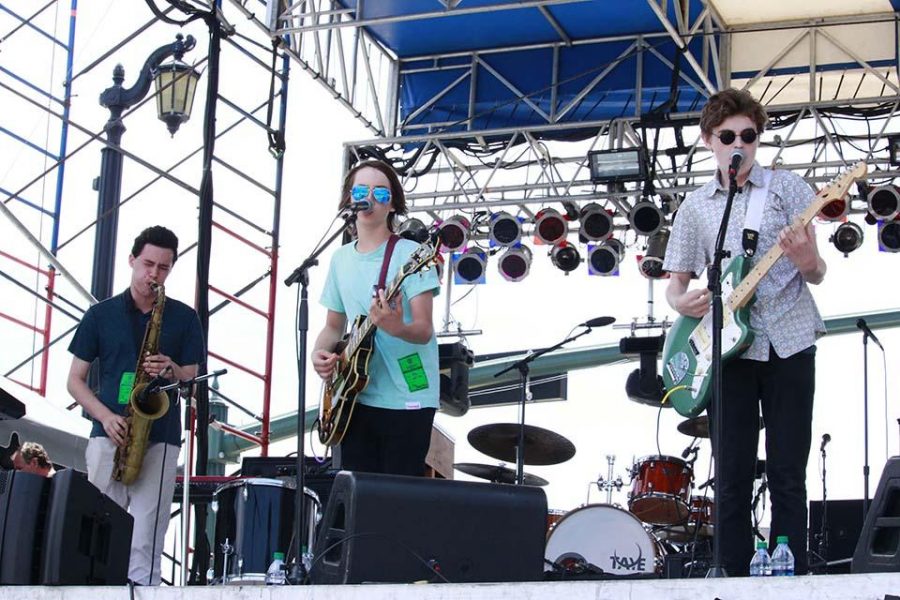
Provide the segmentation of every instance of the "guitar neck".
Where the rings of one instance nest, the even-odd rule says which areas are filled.
[[[750,272],[739,284],[734,290],[727,301],[731,310],[735,311],[746,305],[752,298],[759,283],[784,253],[780,246],[777,242],[758,262]],[[799,217],[805,227],[812,221],[828,201],[828,197],[817,198]]]
[[[353,356],[356,352],[361,344],[377,327],[366,317],[357,329],[350,337],[344,351],[345,356]],[[386,299],[390,301],[395,297],[400,290],[400,287],[407,274],[401,271],[392,281],[385,294]]]

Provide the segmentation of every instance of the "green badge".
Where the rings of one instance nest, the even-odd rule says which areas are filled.
[[[135,376],[135,372],[124,372],[121,377],[119,387],[118,400],[118,404],[125,405],[129,403],[131,392],[134,384]]]
[[[410,392],[415,392],[429,388],[427,377],[420,357],[418,353],[414,353],[398,360],[399,365]]]

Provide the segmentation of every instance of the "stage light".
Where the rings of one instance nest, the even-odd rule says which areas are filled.
[[[642,148],[623,148],[609,150],[591,151],[587,154],[591,181],[595,183],[606,183],[632,181],[644,181],[647,177],[647,158]]]
[[[490,225],[489,236],[492,242],[496,245],[504,247],[512,246],[518,243],[521,237],[522,230],[520,220],[506,212],[499,212],[491,214],[490,221]]]
[[[509,249],[503,253],[498,261],[498,269],[503,278],[509,281],[515,282],[520,281],[526,277],[529,273],[532,256],[531,251],[525,246],[520,245]]]
[[[647,201],[643,201],[637,203],[630,211],[628,217],[629,222],[633,230],[639,235],[652,235],[658,231],[663,227],[665,221],[661,209],[651,202]]]
[[[580,221],[580,235],[589,241],[603,241],[609,238],[613,232],[613,221],[612,217],[606,210],[596,203],[590,203],[581,208]]]
[[[829,240],[837,250],[843,253],[845,257],[852,252],[861,246],[863,239],[863,232],[861,227],[855,223],[848,221],[838,226]]]
[[[882,251],[889,252],[900,252],[900,222],[896,221],[891,221],[879,225],[878,237],[879,241],[879,246]]]
[[[568,223],[564,217],[554,208],[545,208],[538,212],[535,218],[535,237],[543,243],[550,245],[554,245],[566,239],[568,231]]]
[[[641,259],[639,265],[639,269],[642,275],[651,279],[658,279],[663,277],[667,274],[663,269],[666,248],[669,240],[670,233],[668,229],[661,229],[649,237],[645,254]]]
[[[467,244],[470,226],[470,222],[465,217],[458,215],[454,215],[438,224],[439,237],[444,250],[454,252],[460,251]]]
[[[550,256],[552,264],[567,274],[576,269],[581,262],[580,254],[577,247],[565,241],[563,241],[551,249]]]
[[[397,233],[401,238],[407,239],[415,242],[421,244],[430,238],[428,229],[420,219],[412,217],[406,220],[401,223],[398,228]]]
[[[619,241],[615,239],[610,239],[595,246],[589,244],[588,251],[588,260],[589,274],[596,275],[606,276],[615,274],[619,264],[624,254],[624,245]]]
[[[900,192],[897,187],[891,184],[888,184],[872,188],[869,192],[867,199],[869,213],[877,219],[888,221],[892,220],[900,214]]]
[[[455,278],[455,283],[460,284],[476,284],[485,282],[485,275],[487,259],[486,254],[476,247],[470,247],[461,253],[453,254],[452,261],[454,266]]]

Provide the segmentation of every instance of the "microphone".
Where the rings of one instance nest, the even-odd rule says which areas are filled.
[[[616,319],[613,317],[605,316],[592,319],[578,325],[590,328],[596,327],[600,327],[608,325],[614,323]]]
[[[856,324],[859,329],[864,332],[864,334],[871,338],[880,349],[884,352],[884,349],[881,343],[868,326],[866,322],[863,318],[858,319]]]
[[[694,447],[693,442],[681,453],[682,459],[687,459],[689,455],[693,453],[695,454],[699,451],[699,447]]]
[[[732,151],[730,161],[728,172],[730,178],[736,177],[738,171],[745,157],[743,150],[737,148]]]
[[[820,452],[824,452],[825,446],[831,441],[831,437],[830,434],[826,433],[822,435],[822,441],[820,447]]]
[[[344,210],[352,213],[356,213],[369,210],[372,206],[370,201],[366,199],[362,199],[364,200],[354,201],[347,205]]]

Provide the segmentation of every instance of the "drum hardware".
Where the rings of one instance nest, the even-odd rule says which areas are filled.
[[[620,475],[613,479],[613,468],[616,457],[615,455],[607,455],[608,471],[606,480],[601,473],[597,480],[588,484],[588,491],[586,500],[586,504],[590,504],[590,496],[591,486],[595,484],[599,491],[606,491],[606,504],[612,505],[612,490],[620,491],[624,484]]]
[[[520,373],[521,393],[519,405],[519,417],[516,429],[515,441],[512,446],[513,456],[516,464],[517,484],[523,484],[523,465],[527,462],[531,464],[557,464],[571,458],[575,452],[574,446],[567,440],[560,435],[556,441],[566,441],[558,448],[562,451],[554,456],[552,462],[533,462],[537,457],[533,456],[529,458],[529,445],[526,441],[526,424],[525,411],[527,403],[533,397],[530,388],[530,364],[538,358],[561,348],[566,344],[575,340],[591,332],[593,327],[603,327],[616,321],[614,317],[601,317],[591,319],[575,327],[584,327],[583,331],[571,336],[552,346],[535,351],[529,350],[525,357],[513,362],[493,375],[496,377],[517,369]],[[488,453],[492,457],[507,461],[506,453],[502,456],[498,456]],[[472,444],[472,433],[482,428],[477,428],[470,433],[469,440]],[[530,454],[537,454],[534,450]]]
[[[498,465],[491,465],[475,463],[456,463],[452,466],[458,470],[469,475],[490,481],[494,483],[509,484],[515,483],[516,479],[516,472],[502,464]],[[545,479],[529,473],[524,473],[524,485],[537,486],[546,486],[549,482]]]
[[[533,465],[552,465],[564,462],[572,458],[575,453],[575,447],[567,438],[550,430],[530,425],[523,425],[523,463]],[[506,462],[515,462],[517,458],[517,448],[520,431],[520,424],[510,423],[498,423],[479,426],[469,432],[468,441],[477,450],[495,459]]]
[[[660,525],[672,525],[685,522],[690,513],[690,498],[693,476],[692,468],[682,459],[670,456],[653,455],[641,458],[632,468],[632,487],[629,500],[629,510],[644,522]]]

